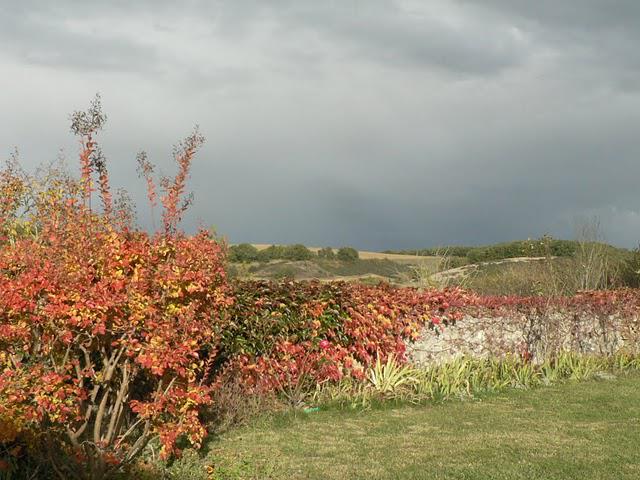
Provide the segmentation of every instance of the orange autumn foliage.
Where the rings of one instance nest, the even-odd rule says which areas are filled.
[[[18,445],[34,449],[43,444],[55,445],[61,455],[48,458],[48,468],[62,478],[82,477],[103,478],[134,460],[154,435],[160,437],[163,458],[177,452],[176,442],[181,438],[198,447],[207,432],[199,417],[201,408],[211,402],[210,387],[204,381],[208,368],[203,354],[215,352],[215,317],[230,300],[224,269],[224,247],[205,230],[189,237],[177,229],[181,209],[175,207],[180,199],[191,161],[202,138],[197,133],[187,138],[187,157],[181,158],[178,179],[170,187],[164,215],[166,230],[151,235],[113,216],[106,166],[94,138],[104,121],[96,101],[89,111],[74,115],[74,130],[81,138],[81,178],[75,181],[62,174],[51,174],[43,185],[12,166],[0,171],[1,206],[0,291],[0,459]],[[95,174],[103,207],[101,211],[92,210],[90,201],[92,178]]]

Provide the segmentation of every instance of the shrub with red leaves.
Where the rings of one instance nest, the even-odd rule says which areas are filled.
[[[127,224],[112,209],[105,164],[94,162],[102,159],[93,136],[104,120],[97,101],[90,111],[74,115],[74,130],[81,136],[81,177],[77,182],[64,175],[51,175],[43,186],[13,167],[0,172],[0,186],[3,190],[0,227],[4,239],[0,251],[0,457],[22,443],[34,454],[44,453],[47,467],[61,478],[85,477],[102,478],[136,458],[152,436],[160,436],[163,458],[176,452],[176,442],[182,437],[198,447],[206,432],[198,416],[202,408],[210,403],[210,387],[203,382],[208,367],[201,353],[215,351],[214,323],[219,311],[230,301],[224,271],[224,247],[204,231],[189,237],[175,229],[182,210],[178,205],[192,157],[202,139],[197,133],[187,139],[175,155],[179,162],[179,178],[173,183],[166,181],[164,231],[150,235]],[[91,210],[92,176],[97,173],[102,212]]]

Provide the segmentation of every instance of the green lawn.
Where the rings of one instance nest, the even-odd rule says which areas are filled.
[[[255,479],[543,479],[640,479],[640,375],[634,374],[615,379],[566,384],[528,391],[513,391],[472,401],[451,401],[438,405],[392,408],[358,412],[327,411],[267,421],[252,427],[233,431],[209,443],[201,457],[188,456],[171,467],[172,478]],[[214,466],[214,473],[203,477],[206,465]]]

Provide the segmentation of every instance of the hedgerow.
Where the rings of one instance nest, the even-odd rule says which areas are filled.
[[[404,363],[406,349],[427,327],[435,334],[465,316],[480,318],[504,318],[513,315],[524,315],[539,322],[549,321],[550,313],[561,313],[567,318],[593,315],[605,321],[611,315],[627,316],[630,329],[640,313],[640,291],[629,289],[613,291],[583,292],[576,296],[551,298],[533,297],[480,296],[457,288],[423,291],[412,288],[398,288],[387,285],[370,286],[340,282],[325,284],[314,282],[279,282],[245,281],[233,285],[234,303],[225,310],[220,339],[218,364],[223,366],[223,377],[238,376],[250,391],[288,391],[298,388],[312,389],[319,384],[335,382],[347,378],[362,379],[364,372],[380,360],[384,361],[391,357]],[[512,353],[530,358],[530,353],[524,345],[523,350]]]
[[[249,387],[261,390],[291,388],[303,380],[313,384],[338,380],[345,376],[362,377],[365,369],[379,357],[386,358],[390,356],[403,357],[407,342],[418,337],[420,331],[426,326],[435,327],[458,318],[459,314],[447,305],[447,311],[440,316],[432,316],[435,296],[413,289],[398,289],[388,286],[369,286],[337,282],[326,284],[315,282],[270,282],[249,281],[236,283],[234,290],[234,303],[225,311],[220,340],[218,363],[224,365],[225,375],[240,375]],[[453,298],[462,299],[464,292],[457,290],[448,293]]]

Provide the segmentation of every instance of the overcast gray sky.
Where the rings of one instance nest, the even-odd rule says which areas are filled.
[[[599,215],[609,242],[633,248],[640,236],[640,0],[397,0],[346,0],[88,1],[0,0],[0,153],[7,158],[16,146],[24,163],[31,166],[55,158],[62,149],[71,166],[76,166],[77,145],[69,130],[69,113],[84,108],[98,91],[109,119],[101,138],[115,185],[123,186],[140,199],[138,212],[141,225],[150,223],[141,181],[135,175],[135,153],[144,148],[163,172],[172,173],[171,146],[198,124],[208,140],[195,162],[190,186],[196,200],[183,226],[213,225],[232,242],[295,243],[385,249],[452,244],[478,244],[550,234],[570,238],[576,219]]]

